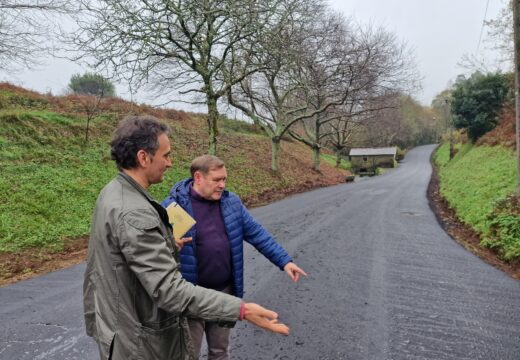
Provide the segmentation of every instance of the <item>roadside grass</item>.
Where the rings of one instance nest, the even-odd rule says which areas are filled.
[[[386,173],[387,171],[388,173],[388,169],[380,167],[377,167],[375,171],[375,175],[382,175]]]
[[[331,154],[321,153],[320,155],[322,160],[324,161],[331,166],[336,166],[336,156]],[[345,159],[341,159],[340,165],[339,168],[345,170],[350,170],[351,168],[351,163]]]
[[[441,193],[455,210],[459,218],[483,236],[482,245],[496,247],[503,257],[512,260],[513,258],[520,259],[520,236],[514,241],[507,240],[509,250],[505,250],[506,244],[506,238],[500,239],[494,236],[493,241],[489,241],[493,224],[496,224],[496,217],[492,215],[495,208],[509,194],[515,192],[516,180],[516,163],[514,154],[511,150],[501,146],[475,146],[469,143],[460,146],[457,153],[453,159],[449,161],[449,147],[446,143],[441,145],[434,155],[434,160],[439,169],[440,189]],[[516,256],[505,255],[516,251]],[[520,224],[520,219],[516,218]]]

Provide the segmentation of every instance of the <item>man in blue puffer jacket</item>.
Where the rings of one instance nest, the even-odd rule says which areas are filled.
[[[161,204],[166,207],[175,201],[196,220],[196,225],[186,234],[186,238],[175,240],[180,249],[181,272],[184,278],[194,284],[232,294],[238,297],[243,297],[243,276],[244,272],[243,245],[244,240],[252,245],[269,260],[281,269],[286,271],[293,281],[298,281],[299,277],[307,274],[293,262],[291,257],[251,215],[236,194],[225,190],[227,173],[224,162],[216,156],[204,155],[193,160],[190,169],[192,177],[176,183],[170,191],[169,195]],[[229,360],[229,339],[230,329],[219,326],[215,323],[205,322],[197,319],[188,321],[195,351],[199,355],[203,336],[205,333],[208,345],[208,360]]]

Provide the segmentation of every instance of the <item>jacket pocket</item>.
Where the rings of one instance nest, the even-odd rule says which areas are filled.
[[[145,323],[141,324],[140,329],[138,346],[139,358],[143,360],[154,359],[185,360],[194,360],[188,349],[188,343],[183,330],[180,325],[179,317],[175,316],[163,321],[154,323]]]

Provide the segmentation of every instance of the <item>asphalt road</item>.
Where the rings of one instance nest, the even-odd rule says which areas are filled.
[[[520,283],[485,263],[458,245],[440,227],[428,205],[425,192],[432,171],[428,160],[433,146],[418,147],[410,152],[398,168],[384,175],[354,183],[336,186],[298,195],[252,211],[253,215],[272,232],[309,276],[296,284],[291,283],[288,277],[249,247],[246,253],[246,300],[255,301],[279,312],[282,321],[291,326],[291,336],[284,337],[262,332],[245,323],[238,324],[234,331],[231,350],[233,359],[332,359],[397,359],[520,360]],[[0,359],[97,359],[97,348],[84,334],[81,310],[83,265],[74,267],[6,287],[0,288]]]

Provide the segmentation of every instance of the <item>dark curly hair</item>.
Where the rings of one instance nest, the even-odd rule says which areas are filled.
[[[170,132],[169,126],[160,122],[155,117],[146,115],[147,116],[128,116],[123,119],[115,131],[112,139],[110,143],[111,149],[111,157],[116,163],[119,170],[137,168],[137,154],[139,150],[144,150],[153,156],[159,147],[158,137],[163,133],[169,136]]]

